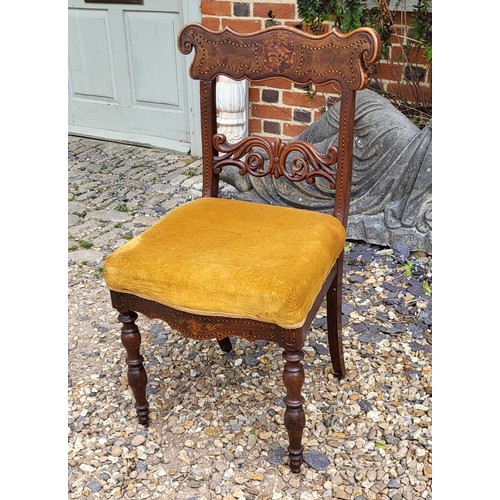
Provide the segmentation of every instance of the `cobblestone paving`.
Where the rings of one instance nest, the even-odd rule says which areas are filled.
[[[168,151],[69,137],[69,376],[68,380],[69,440],[69,498],[242,499],[431,499],[431,397],[431,260],[426,256],[396,255],[391,250],[352,242],[346,254],[343,318],[347,377],[340,382],[333,377],[326,341],[324,307],[320,308],[305,348],[306,382],[304,388],[307,420],[304,441],[307,462],[299,475],[290,474],[285,455],[287,439],[283,421],[281,350],[271,343],[233,339],[234,352],[223,354],[215,341],[189,341],[162,322],[140,317],[152,423],[147,429],[137,423],[131,394],[128,388],[119,325],[101,274],[105,256],[155,222],[175,206],[201,195],[201,160]],[[238,194],[231,186],[223,185],[222,196],[234,197]]]

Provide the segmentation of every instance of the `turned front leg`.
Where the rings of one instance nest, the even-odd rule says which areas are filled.
[[[291,351],[285,350],[283,356],[285,363],[283,378],[285,386],[287,392],[284,401],[286,406],[284,422],[288,432],[289,440],[289,445],[288,450],[291,468],[292,473],[299,473],[303,458],[302,436],[305,425],[305,413],[303,408],[304,400],[301,394],[301,390],[304,382],[304,370],[301,362],[304,356],[304,351]]]
[[[126,362],[128,366],[128,372],[127,376],[129,385],[133,392],[135,400],[135,406],[138,418],[140,423],[147,426],[149,422],[149,411],[146,396],[147,375],[143,365],[143,358],[140,352],[141,334],[135,322],[138,316],[134,311],[121,312],[117,319],[123,324],[121,331],[121,339],[127,353],[127,357]]]

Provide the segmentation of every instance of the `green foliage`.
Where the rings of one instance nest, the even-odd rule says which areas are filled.
[[[352,245],[350,243],[346,243],[344,247],[344,253],[349,253],[352,249]]]
[[[411,277],[413,268],[413,263],[409,261],[408,261],[403,265],[399,267],[399,268],[404,271],[404,273],[407,277]]]
[[[424,48],[423,55],[425,59],[429,62],[432,60],[432,45],[429,44]]]
[[[297,0],[298,15],[314,34],[321,34],[322,30],[322,23],[325,21],[330,21],[342,31],[346,33],[367,24],[363,24],[363,19],[368,9],[363,5],[362,0]],[[372,15],[374,15],[375,11],[373,10]]]
[[[428,281],[426,280],[425,279],[422,285],[424,291],[427,295],[431,295],[432,292],[431,287]]]
[[[322,23],[331,17],[332,13],[336,13],[337,4],[341,2],[337,0],[298,0],[297,5],[299,17],[303,19],[304,23],[309,27],[314,34],[321,34],[322,30]]]
[[[386,60],[389,56],[389,49],[391,45],[391,36],[393,32],[393,17],[384,1],[379,1],[379,5],[369,9],[367,8],[363,10],[361,21],[362,26],[366,26],[371,27],[377,30],[380,36],[381,42],[381,58]]]
[[[351,31],[362,26],[371,27],[379,33],[381,41],[381,58],[387,60],[389,71],[393,70],[394,75],[390,79],[396,82],[401,89],[403,85],[410,87],[411,91],[406,95],[387,88],[384,82],[379,81],[377,66],[373,67],[371,76],[374,90],[391,101],[399,110],[420,127],[426,126],[432,115],[432,108],[426,94],[421,91],[420,86],[425,79],[426,68],[415,63],[415,57],[420,50],[429,65],[432,60],[432,18],[430,12],[432,0],[417,0],[412,13],[401,17],[409,21],[402,33],[395,30],[396,13],[406,11],[406,2],[396,2],[392,11],[389,0],[377,0],[376,6],[369,8],[365,0],[297,0],[298,13],[305,27],[315,34],[321,34],[323,30],[322,24],[327,21],[344,33]],[[391,46],[399,44],[402,51],[390,51]],[[403,68],[403,74],[399,73]]]
[[[382,43],[382,57],[387,58],[391,39],[393,20],[393,13],[389,10],[389,0],[378,0],[378,5],[369,9],[366,3],[361,0],[297,0],[298,15],[314,34],[321,34],[323,21],[330,21],[342,31],[346,33],[362,26],[368,26],[378,30]],[[433,0],[417,0],[417,4],[414,6],[412,15],[408,25],[410,29],[410,41],[404,46],[408,52],[424,47],[424,56],[429,63],[432,58],[432,28],[429,13]],[[402,9],[404,5],[398,3],[395,9]]]
[[[377,442],[376,444],[375,442],[375,446],[381,449],[385,449],[384,450],[386,449],[386,444]]]
[[[102,277],[103,275],[103,267],[98,267],[98,268],[92,271],[91,274],[92,276],[97,277]]]
[[[117,211],[122,212],[128,212],[128,208],[127,208],[126,204],[121,204],[116,207],[116,209]]]
[[[197,174],[196,170],[192,169],[190,169],[185,173],[186,177],[191,178],[195,176],[196,174],[197,176]]]
[[[418,0],[413,10],[413,14],[409,23],[408,24],[411,30],[410,32],[411,42],[408,46],[409,51],[413,50],[417,50],[422,46],[424,49],[423,55],[429,63],[432,58],[432,30],[428,13],[431,6],[431,0]]]
[[[93,247],[93,244],[94,243],[83,240],[79,240],[78,243],[80,246],[81,247],[85,249],[89,249]]]
[[[345,0],[343,7],[343,14],[340,25],[341,30],[345,33],[349,32],[357,28],[361,27],[361,18],[363,14],[363,9],[361,4],[361,0]]]

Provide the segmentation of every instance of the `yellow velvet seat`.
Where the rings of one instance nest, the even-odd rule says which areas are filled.
[[[153,226],[118,249],[105,260],[104,274],[107,285],[111,290],[128,293],[154,301],[182,311],[204,315],[254,319],[279,325],[285,328],[296,328],[302,326],[325,280],[343,249],[345,237],[345,229],[339,220],[330,215],[309,211],[240,201],[206,197],[189,202],[173,210]]]

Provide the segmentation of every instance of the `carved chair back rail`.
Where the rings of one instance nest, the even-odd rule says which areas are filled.
[[[200,81],[203,163],[203,198],[178,207],[149,229],[126,244],[107,258],[104,271],[113,307],[119,311],[122,324],[122,341],[127,352],[128,380],[134,394],[139,421],[147,426],[149,410],[146,395],[147,378],[140,349],[141,337],[136,322],[138,311],[151,318],[161,318],[188,338],[217,340],[223,351],[231,351],[230,335],[253,341],[263,339],[278,343],[284,349],[285,423],[289,437],[289,459],[292,472],[300,472],[303,450],[301,442],[305,419],[301,389],[304,382],[303,351],[307,332],[322,302],[326,296],[329,346],[334,372],[339,378],[345,375],[341,332],[342,262],[351,187],[355,92],[366,87],[368,81],[366,65],[379,59],[380,41],[374,29],[362,28],[348,34],[335,31],[317,37],[283,25],[248,34],[237,33],[229,29],[213,31],[198,24],[187,24],[179,33],[178,43],[181,53],[195,52],[190,69],[191,77]],[[336,82],[341,91],[339,143],[322,154],[304,140],[286,143],[279,138],[249,137],[234,144],[228,143],[225,136],[216,132],[216,79],[218,75],[255,81],[281,77],[299,84]],[[313,183],[320,177],[336,192],[332,216],[294,209],[218,199],[219,175],[226,166],[237,167],[242,175],[284,177],[291,181]],[[250,248],[263,257],[257,268],[244,252]],[[238,283],[242,300],[230,300]],[[220,285],[216,296],[212,295],[212,281]],[[228,225],[233,230],[231,244],[225,229]],[[296,311],[291,304],[298,304]]]

